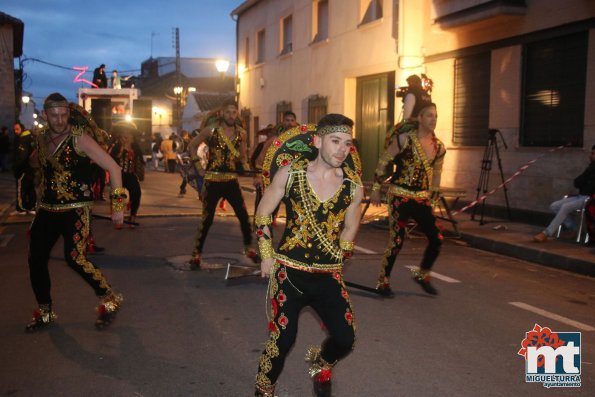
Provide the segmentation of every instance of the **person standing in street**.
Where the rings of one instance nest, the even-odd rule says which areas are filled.
[[[268,295],[272,304],[268,341],[260,358],[255,385],[255,397],[272,397],[286,358],[296,339],[300,311],[308,305],[316,311],[329,335],[320,347],[311,347],[305,357],[310,363],[309,373],[312,379],[314,395],[318,397],[331,397],[332,367],[352,351],[355,340],[355,329],[352,306],[342,276],[344,259],[351,256],[360,220],[360,205],[363,195],[363,189],[358,173],[347,165],[346,161],[354,151],[352,135],[353,120],[339,114],[328,114],[320,120],[312,138],[317,153],[315,158],[303,156],[294,159],[275,173],[271,184],[265,191],[255,216],[256,230],[261,258],[261,276],[270,278]],[[282,199],[288,212],[286,227],[277,250],[273,249],[271,234],[272,214]],[[301,141],[287,145],[304,148],[304,153],[313,151],[311,146]],[[307,125],[304,130],[300,138],[307,136]]]
[[[116,227],[123,223],[123,211],[126,204],[126,196],[122,187],[121,169],[109,155],[93,138],[94,134],[91,128],[70,124],[71,108],[67,100],[60,93],[52,93],[45,99],[42,117],[48,125],[36,133],[35,142],[42,174],[41,198],[39,208],[31,226],[28,261],[31,285],[38,305],[29,324],[24,328],[28,333],[46,327],[58,318],[54,312],[50,289],[51,285],[48,263],[51,251],[59,237],[63,237],[65,259],[68,266],[82,277],[100,299],[95,326],[100,329],[108,325],[113,319],[123,300],[122,295],[115,292],[99,269],[87,259],[86,252],[90,228],[90,209],[93,202],[90,175],[90,165],[92,160],[110,172],[112,220]]]
[[[139,133],[135,124],[131,122],[119,122],[112,128],[112,133],[117,137],[118,141],[112,149],[110,154],[122,170],[122,183],[124,188],[128,191],[130,200],[130,215],[128,219],[128,227],[132,229],[134,225],[140,204],[141,198],[141,192],[140,181],[144,179],[144,172],[145,164],[142,152],[136,138]]]
[[[397,167],[390,177],[387,199],[389,214],[389,238],[388,245],[383,257],[377,287],[380,294],[384,296],[392,296],[393,292],[390,286],[390,275],[397,257],[403,246],[406,235],[406,229],[409,218],[413,218],[428,240],[428,244],[425,250],[419,269],[413,272],[413,278],[427,294],[437,295],[439,291],[430,283],[430,271],[439,254],[443,238],[436,224],[436,219],[433,213],[433,206],[439,195],[440,176],[446,151],[444,144],[435,136],[437,117],[437,107],[432,103],[420,110],[417,117],[418,125],[414,130],[400,134],[396,133],[390,138],[389,143],[378,163],[375,174],[375,180],[370,197],[371,203],[378,207],[381,203],[381,186],[385,179],[387,167],[393,164]]]
[[[222,115],[214,123],[203,128],[197,136],[190,141],[188,148],[200,175],[204,177],[201,194],[202,204],[202,219],[199,224],[195,239],[194,247],[190,261],[191,269],[196,270],[200,269],[201,257],[206,238],[213,221],[217,204],[222,198],[230,203],[239,221],[243,237],[244,249],[244,254],[253,260],[257,259],[257,254],[251,246],[252,242],[252,233],[248,214],[238,180],[238,171],[248,171],[250,167],[247,162],[247,135],[245,130],[236,124],[238,114],[237,105],[233,103],[228,103],[223,106]],[[208,146],[209,154],[207,166],[203,168],[197,153],[198,147],[204,142]]]
[[[13,215],[26,215],[28,212],[34,214],[36,205],[37,197],[35,187],[35,164],[30,160],[34,152],[33,137],[30,131],[26,129],[21,123],[17,122],[13,126],[15,136],[13,150],[13,173],[16,180],[16,210],[10,213]]]
[[[180,197],[186,194],[186,187],[188,183],[188,178],[186,173],[182,171],[183,160],[181,159],[185,156],[188,156],[188,147],[190,140],[190,135],[188,131],[182,129],[181,134],[181,143],[182,147],[180,149],[180,153],[177,157],[177,161],[179,162],[182,179],[182,183],[180,185],[179,195]]]

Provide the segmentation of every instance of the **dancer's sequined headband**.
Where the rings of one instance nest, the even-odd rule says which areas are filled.
[[[318,135],[323,136],[332,133],[345,133],[351,135],[351,131],[352,131],[351,127],[350,127],[346,125],[335,125],[331,126],[325,126],[317,130]]]
[[[69,104],[67,100],[61,100],[57,101],[51,100],[46,100],[44,103],[44,109],[54,108],[63,107],[69,107]]]

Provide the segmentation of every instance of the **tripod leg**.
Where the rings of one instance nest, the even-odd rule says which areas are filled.
[[[495,148],[497,161],[503,187],[504,194],[508,217],[511,222],[512,220],[511,210],[510,208],[506,185],[503,183],[505,182],[501,160],[501,158],[499,154],[499,149],[497,144],[496,143]]]
[[[485,148],[481,166],[481,171],[479,180],[477,188],[477,193],[476,200],[478,200],[483,193],[484,196],[487,192],[489,187],[489,178],[492,165],[493,149],[493,140],[489,138]],[[483,219],[484,215],[485,203],[485,198],[481,200],[481,210],[480,224],[483,225],[484,223]],[[471,219],[475,221],[475,215],[478,208],[477,208],[480,204],[478,203],[474,208]]]

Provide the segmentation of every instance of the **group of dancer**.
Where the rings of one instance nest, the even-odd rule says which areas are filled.
[[[360,222],[364,189],[361,180],[361,165],[353,138],[353,120],[339,114],[329,114],[321,118],[317,125],[297,125],[294,113],[286,114],[287,124],[271,140],[261,162],[264,191],[254,217],[259,254],[252,248],[252,228],[238,181],[238,173],[250,170],[247,160],[247,133],[237,122],[238,110],[235,102],[224,105],[217,121],[202,129],[188,144],[189,153],[195,153],[201,143],[208,145],[209,157],[205,168],[195,157],[198,173],[205,179],[202,188],[203,213],[196,235],[190,263],[192,270],[201,269],[203,248],[219,200],[223,198],[232,206],[240,222],[245,255],[260,262],[261,276],[269,278],[270,314],[269,339],[260,358],[254,396],[272,397],[287,355],[296,340],[299,312],[309,305],[317,312],[329,335],[320,346],[310,348],[307,355],[315,396],[331,396],[333,366],[352,351],[355,339],[355,323],[352,305],[342,275],[344,260],[353,256],[354,242]],[[42,198],[32,227],[29,254],[30,277],[38,308],[27,330],[36,330],[49,324],[57,317],[52,308],[48,263],[50,250],[60,235],[64,237],[65,260],[94,290],[100,301],[96,325],[101,328],[110,323],[123,300],[85,255],[85,242],[89,235],[92,194],[86,171],[92,160],[110,173],[112,220],[117,227],[122,226],[124,206],[127,200],[122,170],[131,167],[125,139],[120,147],[121,157],[128,160],[119,164],[98,145],[91,132],[69,124],[70,107],[65,98],[59,94],[52,94],[45,100],[43,116],[48,126],[35,135],[42,172]],[[410,217],[415,219],[430,241],[419,268],[412,277],[428,294],[438,294],[428,275],[439,252],[442,237],[435,223],[432,206],[435,200],[445,148],[434,134],[437,116],[436,105],[419,97],[417,102],[404,128],[401,123],[391,132],[386,149],[379,161],[370,198],[373,204],[380,205],[381,185],[389,178],[386,200],[389,206],[390,229],[388,246],[382,261],[377,290],[382,296],[391,296],[390,277],[392,268],[405,239],[405,227]],[[272,215],[281,202],[285,203],[287,225],[275,249],[272,237]]]

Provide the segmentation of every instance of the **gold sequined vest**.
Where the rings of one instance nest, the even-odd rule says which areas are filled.
[[[332,272],[341,270],[343,254],[339,246],[339,239],[347,209],[353,200],[357,184],[344,173],[343,183],[331,198],[325,201],[321,201],[312,188],[307,178],[307,172],[308,161],[304,159],[296,161],[291,165],[285,195],[283,199],[286,207],[287,219],[285,231],[275,255],[276,259],[287,266],[310,272]]]

